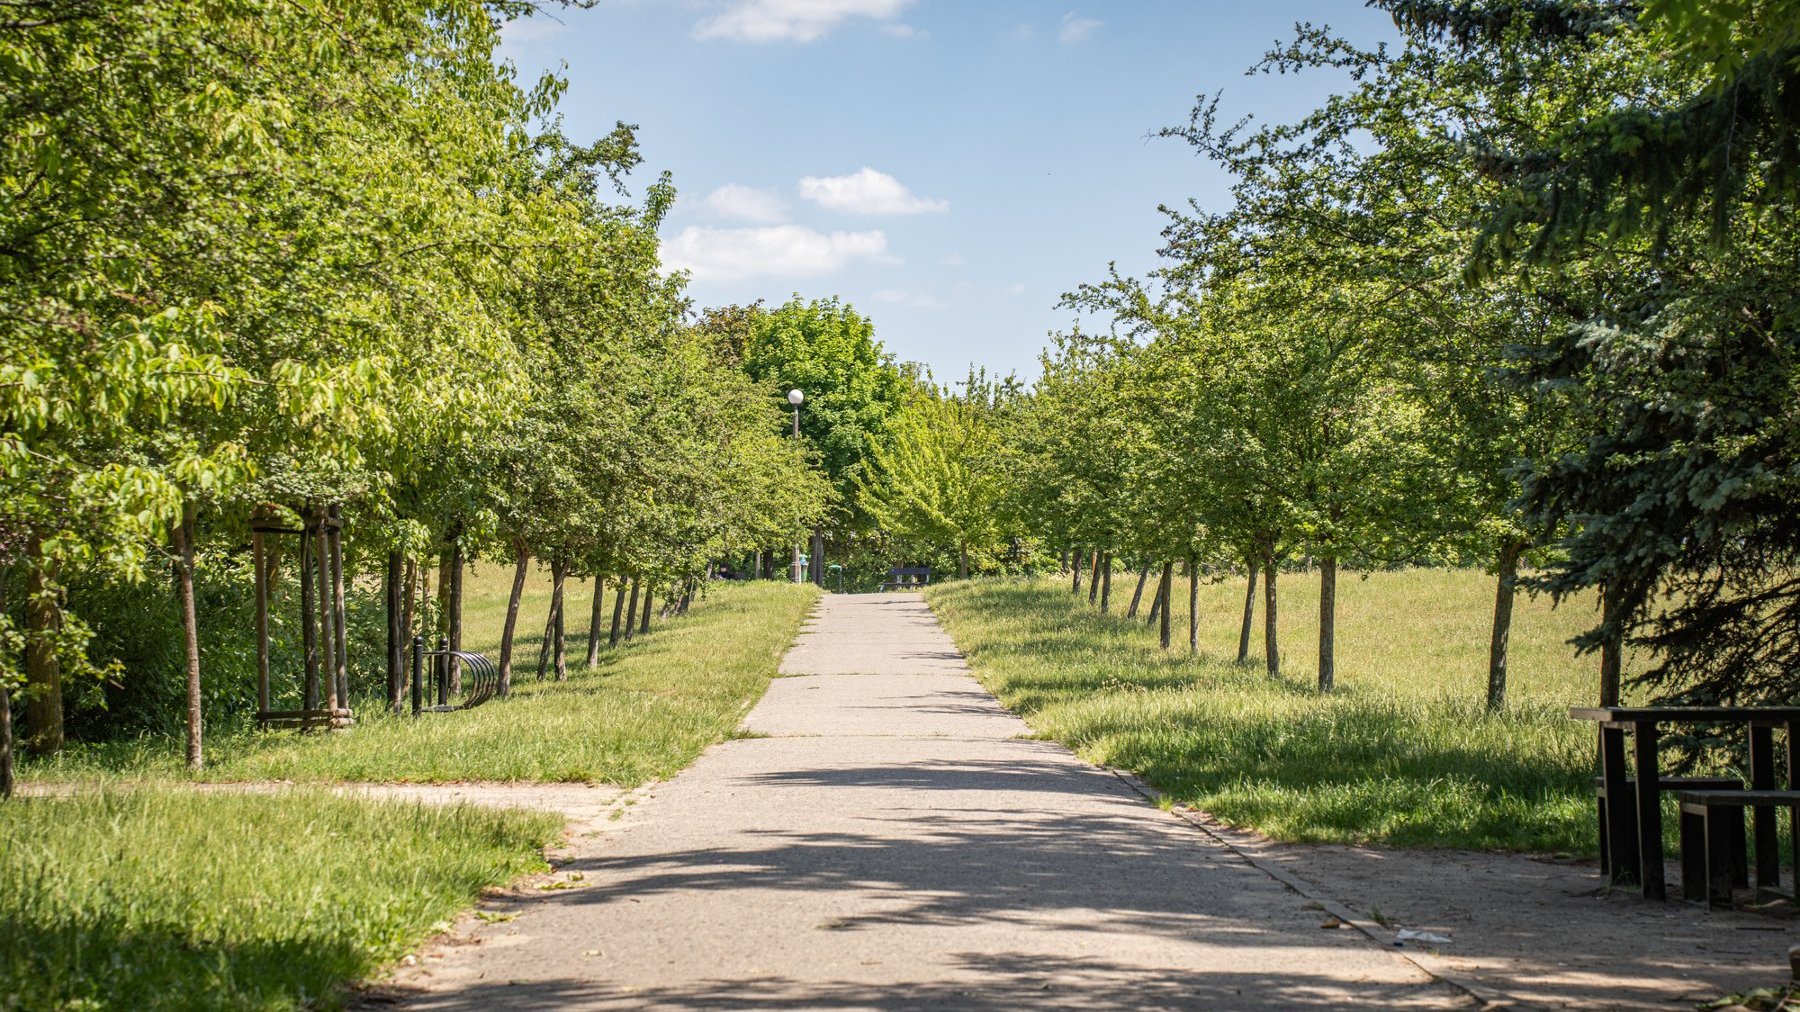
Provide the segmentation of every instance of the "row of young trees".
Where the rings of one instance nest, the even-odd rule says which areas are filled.
[[[1334,615],[1339,570],[1429,561],[1487,565],[1497,578],[1486,704],[1504,706],[1512,597],[1521,583],[1559,596],[1599,589],[1601,621],[1577,643],[1600,653],[1600,703],[1620,701],[1622,644],[1640,647],[1662,697],[1691,703],[1800,699],[1800,253],[1791,220],[1800,188],[1800,7],[1775,0],[1720,5],[1696,0],[1373,0],[1394,16],[1399,44],[1366,49],[1309,24],[1255,68],[1257,73],[1336,72],[1349,84],[1312,113],[1291,123],[1222,122],[1217,98],[1201,99],[1189,123],[1163,131],[1227,170],[1235,182],[1229,207],[1167,207],[1161,267],[1142,279],[1115,275],[1067,295],[1066,305],[1107,321],[1105,332],[1058,335],[1030,395],[920,393],[911,459],[883,464],[891,482],[925,491],[924,506],[886,490],[901,523],[958,544],[1035,538],[1106,582],[1088,590],[1104,608],[1115,558],[1161,570],[1163,624],[1175,561],[1196,576],[1236,571],[1249,580],[1238,657],[1246,658],[1259,575],[1269,673],[1282,665],[1275,623],[1284,560],[1309,559],[1321,582],[1317,682],[1326,691],[1335,680]],[[960,469],[937,458],[966,452]]]
[[[21,0],[0,26],[0,565],[0,721],[10,720],[9,692],[22,696],[24,744],[42,754],[62,747],[66,706],[129,699],[159,662],[178,662],[189,765],[202,764],[202,717],[245,708],[249,525],[253,518],[298,520],[338,506],[345,524],[343,571],[350,588],[385,584],[387,692],[397,691],[398,643],[431,626],[458,638],[462,564],[499,558],[518,567],[500,666],[509,679],[519,591],[532,559],[550,566],[558,593],[569,576],[629,580],[657,590],[689,584],[729,547],[778,543],[818,524],[834,494],[802,444],[784,437],[775,379],[744,370],[739,350],[688,320],[682,281],[659,267],[656,229],[675,196],[666,176],[631,204],[622,181],[641,160],[629,125],[585,146],[561,134],[553,114],[561,81],[521,82],[494,56],[501,25],[533,5],[471,0],[236,0],[142,4],[123,0]],[[143,646],[169,644],[169,631],[147,620],[173,573],[178,658]]]

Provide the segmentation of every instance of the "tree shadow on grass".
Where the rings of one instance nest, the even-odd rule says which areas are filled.
[[[13,915],[0,919],[0,1006],[24,1009],[79,1008],[134,1010],[193,1010],[304,1007],[330,1003],[345,983],[369,971],[373,964],[365,951],[348,939],[308,934],[298,925],[292,937],[240,943],[203,939],[181,923],[131,927],[119,918],[92,914],[48,913],[40,917]],[[171,919],[185,912],[170,910]]]

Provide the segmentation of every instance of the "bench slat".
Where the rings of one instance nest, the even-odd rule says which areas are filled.
[[[1680,803],[1708,807],[1738,807],[1780,805],[1800,805],[1800,790],[1732,790],[1710,791],[1683,791],[1679,797]]]

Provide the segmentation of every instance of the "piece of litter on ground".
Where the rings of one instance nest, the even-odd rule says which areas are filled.
[[[1452,938],[1431,932],[1409,929],[1400,929],[1395,934],[1395,943],[1400,943],[1411,941],[1441,945],[1452,944]]]
[[[1327,918],[1320,926],[1323,929],[1334,929],[1346,926],[1345,921],[1334,915]]]

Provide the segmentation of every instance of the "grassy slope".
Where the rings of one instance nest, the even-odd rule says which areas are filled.
[[[437,782],[464,780],[606,782],[629,786],[672,774],[733,731],[745,710],[759,698],[817,593],[812,587],[772,582],[715,586],[685,618],[654,622],[652,635],[602,653],[598,667],[584,668],[588,591],[578,587],[568,601],[570,678],[562,683],[535,680],[536,645],[548,599],[548,585],[536,580],[526,600],[520,628],[532,634],[520,643],[513,696],[464,712],[395,718],[362,706],[357,728],[326,734],[242,732],[209,738],[207,780],[263,779]],[[27,777],[52,780],[115,773],[180,775],[178,744],[162,739],[70,750],[64,759],[27,766]],[[488,566],[467,581],[466,646],[496,656],[510,574]]]
[[[1186,657],[1185,581],[1177,595],[1176,648],[1165,657],[1146,625],[1097,616],[1057,581],[968,581],[932,587],[928,598],[986,684],[1039,733],[1067,744],[1090,760],[1136,771],[1181,801],[1282,839],[1593,853],[1592,728],[1567,719],[1566,708],[1594,696],[1595,663],[1575,656],[1567,641],[1593,615],[1573,601],[1553,611],[1547,601],[1519,600],[1513,633],[1509,706],[1500,717],[1482,712],[1493,582],[1479,573],[1418,570],[1339,579],[1338,691],[1322,699],[1316,690],[1317,579],[1283,576],[1280,618],[1285,675],[1275,682],[1262,673],[1260,606],[1251,667],[1234,665],[1243,583],[1201,586],[1200,657]],[[1115,579],[1122,611],[1132,584]]]
[[[473,903],[480,890],[544,866],[538,851],[560,831],[560,820],[547,814],[352,800],[301,790],[272,795],[206,793],[142,786],[65,798],[19,798],[0,805],[0,1009],[283,1009],[336,1005],[342,981],[358,978],[391,961]]]

